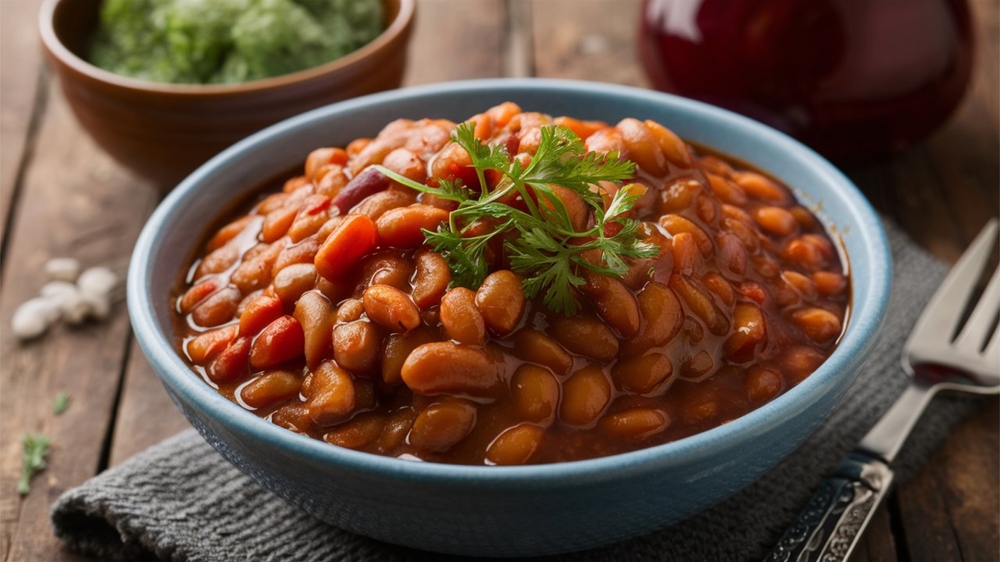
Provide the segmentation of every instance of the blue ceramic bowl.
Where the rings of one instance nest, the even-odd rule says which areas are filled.
[[[856,187],[828,162],[791,138],[743,117],[700,103],[640,89],[580,82],[540,80],[484,80],[420,87],[364,97],[315,110],[277,124],[235,145],[202,166],[175,189],[158,208],[142,232],[132,258],[128,282],[128,306],[137,339],[174,401],[197,429],[225,457],[274,492],[313,515],[342,528],[388,542],[434,551],[467,555],[532,555],[580,550],[640,535],[690,516],[745,487],[795,449],[835,406],[869,354],[884,314],[890,287],[890,253],[878,219]],[[689,141],[708,146],[767,171],[794,189],[801,200],[812,204],[849,254],[853,293],[851,317],[839,348],[812,376],[766,406],[721,427],[668,444],[606,458],[546,465],[517,467],[477,467],[411,462],[338,448],[271,425],[220,396],[189,369],[174,350],[168,297],[174,282],[209,224],[232,202],[267,178],[301,163],[313,147],[345,144],[356,137],[373,136],[393,118],[440,117],[461,120],[508,99],[528,110],[612,122],[629,116],[661,122]]]

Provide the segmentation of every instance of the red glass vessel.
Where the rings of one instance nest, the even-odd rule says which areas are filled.
[[[968,85],[973,59],[973,44],[968,6],[964,0],[644,0],[638,47],[647,72],[655,88],[732,109],[793,135],[835,161],[854,161],[875,158],[919,141],[940,126],[958,105]]]

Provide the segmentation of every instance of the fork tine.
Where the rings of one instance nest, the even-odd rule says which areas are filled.
[[[997,230],[997,219],[991,219],[961,257],[932,297],[916,324],[904,348],[909,349],[914,345],[921,346],[923,342],[917,341],[933,336],[933,342],[939,341],[935,335],[945,331],[949,339],[954,332],[981,272],[990,255]]]
[[[1000,365],[1000,328],[994,330],[991,340],[984,352],[984,357],[987,363],[988,364],[994,366]]]
[[[989,331],[997,314],[1000,303],[1000,267],[998,267],[993,274],[979,301],[955,342],[957,350],[974,354],[978,354],[983,345],[990,337]]]

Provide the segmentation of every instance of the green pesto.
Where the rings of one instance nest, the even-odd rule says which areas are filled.
[[[92,45],[89,59],[96,66],[117,74],[158,82],[189,84],[231,84],[281,75],[326,63],[354,51],[375,38],[383,29],[382,0],[104,0],[101,10],[101,22]]]

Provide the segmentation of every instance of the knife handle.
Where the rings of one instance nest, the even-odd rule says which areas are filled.
[[[886,463],[866,454],[855,452],[842,462],[824,482],[794,523],[785,533],[769,556],[765,558],[766,562],[839,562],[847,560],[875,511],[889,490],[893,477],[893,472]]]

